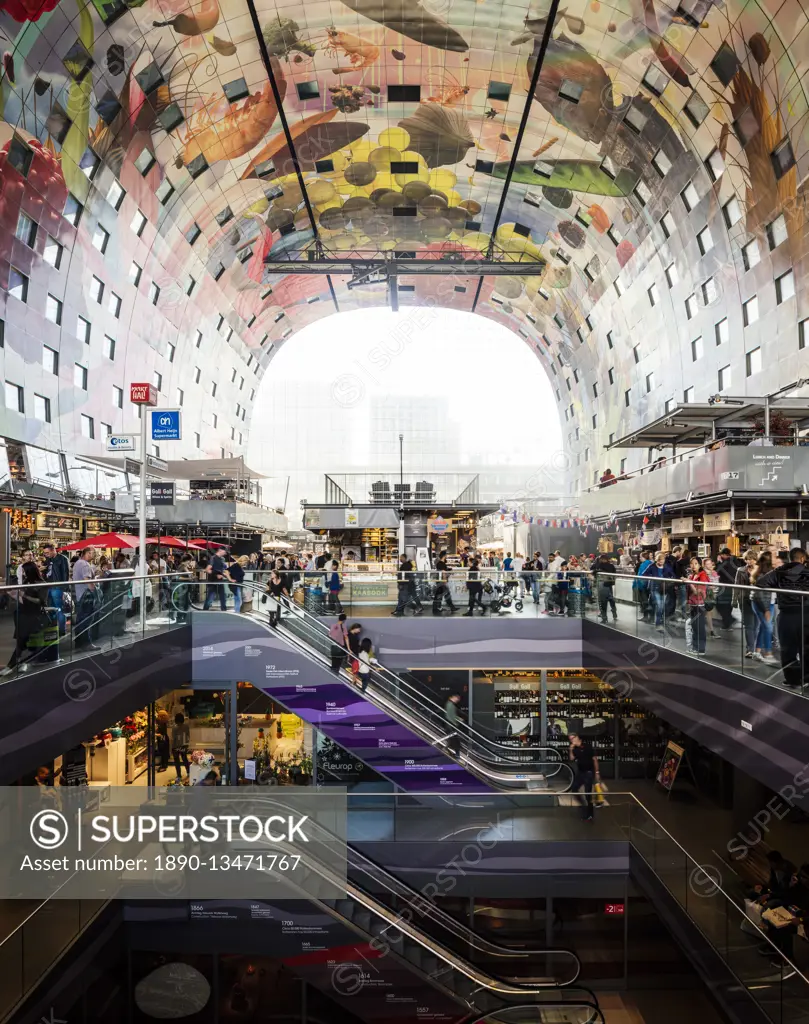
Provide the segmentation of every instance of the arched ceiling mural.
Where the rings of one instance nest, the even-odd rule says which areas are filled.
[[[553,373],[559,408],[581,453],[693,385],[707,391],[726,357],[719,335],[727,331],[734,351],[727,364],[747,365],[751,241],[756,243],[757,306],[783,304],[776,279],[792,268],[794,301],[772,330],[791,348],[776,360],[785,380],[804,354],[797,338],[803,295],[809,20],[798,1],[684,0],[677,6],[654,0],[505,3],[498,0],[335,0],[297,4],[270,0],[1,0],[3,122],[0,126],[0,282],[6,289],[6,378],[43,397],[41,344],[63,354],[51,427],[18,421],[6,401],[6,433],[38,443],[90,448],[80,409],[104,396],[94,418],[118,431],[127,421],[115,388],[156,372],[171,401],[178,391],[193,409],[205,453],[242,450],[258,379],[277,350],[299,327],[336,310],[386,302],[385,285],[349,286],[346,277],[268,273],[264,260],[309,260],[315,251],[354,257],[387,252],[514,261],[512,276],[480,278],[460,268],[452,276],[400,278],[400,301],[472,308],[518,331]],[[98,388],[80,389],[65,366],[83,357]],[[87,321],[100,348],[74,349]],[[698,375],[689,366],[697,339],[707,353]],[[546,264],[541,276],[521,277],[520,263]],[[110,337],[120,350],[116,361],[104,360]]]

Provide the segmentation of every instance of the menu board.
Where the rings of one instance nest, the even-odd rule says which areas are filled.
[[[663,788],[670,792],[673,786],[685,753],[684,748],[669,739],[657,775],[656,780]]]

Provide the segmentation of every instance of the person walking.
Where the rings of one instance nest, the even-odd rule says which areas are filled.
[[[7,666],[2,672],[3,676],[10,675],[18,665],[20,671],[27,671],[31,661],[37,652],[29,649],[28,644],[31,636],[41,627],[48,590],[45,586],[36,586],[46,582],[34,560],[22,563],[21,583],[15,619],[15,646]]]
[[[73,567],[73,576],[76,607],[76,621],[73,633],[73,648],[100,650],[92,641],[92,630],[95,624],[97,607],[96,583],[92,582],[95,576],[95,568],[92,562],[95,549],[87,548],[81,551],[78,559]]]
[[[728,547],[724,547],[720,550],[717,562],[717,571],[720,583],[729,584],[734,584],[736,579],[736,571],[743,563],[735,559]],[[729,586],[719,586],[716,603],[722,622],[722,629],[727,630],[732,629],[734,620],[732,612],[734,603],[735,591]]]
[[[654,561],[649,564],[642,574],[643,578],[649,578],[649,591],[655,615],[655,625],[658,632],[664,632],[663,624],[666,606],[666,585],[662,580],[669,579],[674,579],[674,572],[667,560],[664,552],[658,551],[654,557]]]
[[[686,642],[689,652],[701,656],[706,653],[706,630],[705,605],[707,586],[710,581],[699,557],[693,556],[691,560],[690,571],[686,579],[687,594],[686,598],[688,613]]]
[[[43,546],[43,552],[45,556],[45,578],[49,585],[48,598],[48,605],[56,609],[56,614],[60,635],[64,636],[66,632],[66,618],[64,610],[65,599],[68,595],[68,588],[55,585],[66,583],[70,578],[70,567],[67,557],[62,553],[58,552],[54,544],[50,542]]]
[[[747,589],[735,591],[736,599],[742,611],[742,620],[745,638],[745,658],[753,658],[758,648],[757,641],[759,626],[759,622],[753,609],[752,596],[752,573],[756,566],[757,558],[755,551],[749,550],[743,555],[743,565],[736,569],[734,581],[737,586],[747,588]]]
[[[459,713],[460,695],[456,693],[449,695],[445,705],[444,714],[451,733],[447,740],[447,746],[456,759],[460,755],[461,739],[459,732],[459,727],[460,717]]]
[[[452,600],[448,585],[449,573],[449,566],[447,560],[447,552],[443,550],[439,552],[436,562],[436,570],[438,574],[436,586],[433,598],[432,611],[433,615],[440,615],[445,600],[451,614],[458,610]]]
[[[481,613],[485,614],[482,597],[483,591],[483,584],[477,559],[470,562],[467,572],[467,578],[466,585],[469,596],[468,610],[464,614],[465,617],[472,617],[476,606],[480,609]]]
[[[278,570],[274,569],[271,573],[267,583],[267,592],[266,596],[269,603],[269,623],[271,627],[275,627],[280,624],[282,615],[283,599],[290,597],[284,580]]]
[[[584,821],[592,821],[594,808],[593,791],[596,780],[600,780],[598,761],[594,753],[590,742],[578,734],[571,733],[570,738],[569,758],[574,767],[574,777],[570,792],[576,793],[583,789],[581,800],[584,811]]]
[[[340,613],[336,622],[329,627],[329,636],[332,644],[331,651],[331,670],[334,674],[338,674],[345,661],[347,654],[347,644],[348,630],[346,626],[346,617],[345,613]]]
[[[379,663],[375,657],[371,639],[365,636],[360,642],[359,649],[357,674],[361,691],[366,692],[370,676],[371,666],[379,667]]]
[[[392,615],[398,617],[404,616],[408,606],[413,605],[414,615],[422,614],[423,608],[417,594],[413,562],[403,552],[399,557],[398,576],[397,580],[398,594],[397,605]]]
[[[207,591],[202,610],[210,610],[215,598],[219,597],[221,611],[227,611],[225,583],[228,577],[227,565],[225,559],[227,550],[223,547],[218,547],[215,553],[206,569],[207,583]]]
[[[188,752],[190,745],[190,730],[183,714],[178,712],[175,716],[173,725],[171,729],[171,745],[177,780],[182,779],[181,764],[185,767],[187,778],[190,774],[190,766],[188,756]]]
[[[632,585],[633,597],[638,606],[640,618],[645,622],[649,623],[652,621],[653,611],[648,581],[643,578],[646,569],[653,565],[653,559],[650,551],[643,551]]]
[[[334,613],[342,613],[342,606],[339,596],[343,585],[340,578],[339,570],[339,565],[336,560],[332,560],[331,565],[331,571],[327,573],[328,605],[329,612]]]
[[[801,687],[809,683],[809,673],[807,666],[809,647],[807,643],[806,624],[809,618],[809,568],[806,564],[806,553],[800,548],[793,548],[789,553],[789,562],[757,576],[755,583],[757,587],[764,589],[774,589],[785,592],[777,594],[779,650],[785,685],[792,687]]]
[[[536,605],[540,605],[542,590],[542,575],[546,569],[546,563],[542,556],[541,552],[536,552],[534,556],[534,571],[532,575],[531,589],[533,601]]]
[[[227,567],[227,576],[230,581],[229,587],[234,599],[234,611],[239,614],[242,606],[243,586],[245,575],[244,570],[239,559],[234,554],[231,559]]]
[[[617,622],[617,609],[614,594],[614,588],[616,573],[616,566],[607,553],[601,552],[592,570],[593,576],[597,586],[597,591],[600,619],[602,623],[607,623],[607,608],[609,604],[613,622]]]
[[[773,637],[775,614],[775,593],[757,588],[757,579],[773,570],[771,552],[762,552],[751,572],[751,583],[753,587],[751,605],[758,624],[756,647],[753,656],[755,660],[760,660],[768,664],[775,664],[777,660],[773,653]]]

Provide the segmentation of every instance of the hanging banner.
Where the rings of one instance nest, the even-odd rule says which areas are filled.
[[[359,514],[357,510],[346,508],[345,511],[345,519],[344,524],[346,528],[359,528]]]

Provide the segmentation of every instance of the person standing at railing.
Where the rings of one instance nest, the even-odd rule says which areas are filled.
[[[234,611],[237,613],[241,612],[243,588],[245,573],[240,561],[236,556],[232,556],[227,569],[229,581],[229,587],[234,599]]]
[[[43,627],[48,590],[46,586],[34,586],[45,582],[35,561],[23,562],[22,582],[15,619],[15,647],[7,666],[1,675],[10,675],[19,664],[19,671],[27,671],[29,662],[37,652],[28,648],[28,643],[34,633]]]
[[[464,614],[465,617],[472,617],[476,606],[480,608],[481,614],[485,613],[482,596],[483,594],[483,583],[479,569],[479,565],[476,560],[473,560],[468,567],[466,585],[469,596],[468,610]]]
[[[338,569],[339,567],[337,560],[331,561],[331,571],[327,573],[326,579],[328,594],[328,610],[332,613],[341,613],[343,609],[339,598],[340,592],[343,586]]]
[[[542,584],[542,573],[544,573],[546,568],[546,564],[540,552],[536,552],[533,559],[534,569],[531,581],[531,591],[534,604],[539,605],[541,600]]]
[[[58,551],[52,542],[48,542],[42,547],[45,558],[45,579],[51,585],[48,594],[48,605],[56,609],[56,615],[61,636],[66,635],[66,618],[64,610],[64,600],[67,595],[67,588],[55,584],[66,583],[70,577],[70,567],[67,557]]]
[[[448,585],[449,573],[449,566],[447,560],[447,553],[444,549],[439,553],[436,563],[436,569],[438,576],[435,590],[433,598],[433,604],[432,609],[433,615],[440,615],[442,611],[442,607],[445,599],[451,614],[458,610],[452,600]]]
[[[790,562],[756,577],[756,586],[765,589],[774,589],[780,591],[777,595],[780,654],[785,685],[798,688],[809,682],[807,663],[809,656],[809,633],[807,629],[809,617],[809,568],[806,564],[806,553],[800,548],[793,548],[790,552]]]
[[[708,637],[716,639],[718,636],[714,629],[714,621],[716,597],[716,586],[719,580],[715,562],[710,558],[703,559],[703,568],[708,576],[711,585],[708,589],[705,602],[706,622],[708,633]]]
[[[91,632],[96,620],[97,604],[96,584],[92,581],[96,574],[92,559],[95,552],[91,547],[81,550],[78,559],[73,567],[73,576],[76,607],[76,620],[73,632],[74,647],[98,650],[97,646],[92,643]]]
[[[335,674],[339,674],[340,670],[346,659],[348,651],[348,632],[345,613],[339,613],[337,621],[330,626],[328,631],[332,646],[330,654],[331,662],[331,671]]]
[[[735,558],[727,546],[720,550],[717,562],[717,571],[721,583],[730,584],[735,583],[737,569],[743,565],[742,561]],[[734,590],[728,586],[720,586],[717,595],[717,608],[721,616],[723,629],[730,630],[733,626],[734,619],[732,613],[735,594]]]
[[[614,588],[616,573],[616,566],[607,553],[602,552],[592,570],[593,576],[597,586],[597,595],[601,623],[607,623],[607,608],[609,604],[613,622],[617,622],[617,609],[614,594]]]
[[[709,578],[703,567],[701,558],[693,556],[691,560],[690,571],[686,578],[688,616],[686,634],[687,650],[691,653],[701,656],[706,653],[706,634],[705,601]]]
[[[633,596],[639,607],[641,617],[644,622],[651,623],[654,610],[649,588],[649,582],[642,578],[649,567],[654,564],[651,551],[644,551],[632,584]]]
[[[772,651],[775,620],[775,593],[759,589],[757,585],[758,578],[772,571],[773,567],[771,552],[762,552],[751,572],[751,583],[754,588],[751,601],[752,610],[758,624],[755,657],[769,664],[777,663]]]
[[[759,630],[758,621],[753,609],[752,601],[753,593],[748,589],[736,591],[736,599],[742,611],[742,620],[745,638],[745,658],[753,658],[758,650],[757,638]],[[734,582],[738,587],[750,588],[752,584],[752,574],[756,564],[756,552],[749,550],[743,555],[744,563],[741,567],[737,568]]]
[[[392,615],[396,617],[404,616],[407,607],[413,605],[414,615],[422,614],[423,608],[417,594],[413,562],[403,552],[399,557],[398,576],[397,580],[398,594],[397,605]]]
[[[289,598],[289,593],[283,579],[277,570],[273,570],[270,575],[267,585],[267,591],[266,598],[269,604],[269,620],[270,626],[274,627],[279,625],[282,615],[283,598]]]
[[[658,551],[655,555],[654,561],[647,566],[642,575],[649,580],[649,591],[655,614],[655,625],[658,632],[664,632],[663,626],[667,596],[666,585],[662,580],[674,580],[674,573],[672,567],[668,563],[664,552]]]
[[[359,653],[357,660],[358,664],[357,673],[360,689],[364,693],[367,689],[368,683],[370,676],[371,666],[379,667],[380,662],[375,658],[371,639],[365,636],[360,642]]]
[[[226,559],[226,548],[219,547],[216,552],[206,570],[208,583],[206,595],[202,610],[209,610],[218,594],[221,611],[225,611],[227,607],[226,601],[225,582],[228,577]]]

